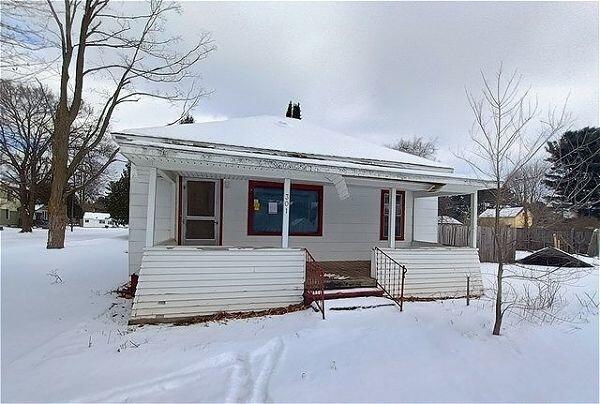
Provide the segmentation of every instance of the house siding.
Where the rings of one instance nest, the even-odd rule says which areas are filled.
[[[429,248],[401,249],[390,250],[385,248],[381,251],[407,268],[404,289],[404,296],[418,298],[462,297],[466,295],[467,276],[469,276],[470,284],[470,294],[477,296],[483,294],[483,285],[478,254],[476,249],[466,247],[462,248],[452,247],[431,247]],[[381,272],[377,274],[376,265],[372,265],[371,276],[380,278],[380,283],[385,284],[389,278],[399,282],[401,278],[399,274],[388,277],[387,272]],[[371,260],[374,264],[375,255]],[[396,290],[401,290],[398,286]]]
[[[300,303],[303,299],[305,268],[305,255],[302,249],[243,249],[199,250],[195,247],[178,246],[176,247],[154,247],[146,250],[143,255],[142,266],[132,309],[130,323],[139,323],[151,321],[174,320],[182,318],[209,315],[224,311],[231,312],[255,311],[287,306]]]
[[[19,222],[19,212],[15,210],[5,209],[0,209],[0,226],[16,226]]]
[[[129,274],[137,273],[140,267],[145,246],[146,232],[146,218],[150,169],[146,167],[140,167],[132,164],[131,171],[129,208]],[[176,185],[158,176],[157,181],[155,223],[154,234],[155,244],[175,238],[175,221]]]
[[[513,217],[500,217],[499,220],[501,226],[509,226],[513,228],[525,228],[526,226],[525,214],[522,212],[517,215]],[[495,224],[495,217],[484,217],[479,219],[479,225],[483,227],[493,227]],[[533,217],[531,213],[532,212],[528,212],[528,217],[529,227],[533,222]]]

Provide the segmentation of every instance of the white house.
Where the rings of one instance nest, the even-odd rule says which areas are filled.
[[[109,213],[93,212],[85,212],[83,216],[83,227],[96,228],[103,228],[112,225],[112,221]]]
[[[489,183],[454,173],[453,167],[400,152],[312,125],[304,120],[267,116],[258,116],[217,122],[125,130],[112,135],[132,165],[130,191],[129,271],[137,285],[131,316],[131,323],[162,321],[213,314],[222,311],[261,310],[301,303],[304,295],[321,301],[321,287],[340,287],[335,281],[337,272],[357,281],[352,286],[375,286],[374,291],[397,299],[401,297],[426,298],[466,295],[466,276],[471,278],[471,294],[480,294],[482,290],[479,262],[474,240],[465,248],[437,246],[437,196],[471,194],[472,209],[477,206],[476,191],[487,188]],[[401,275],[405,268],[406,274],[403,289]]]

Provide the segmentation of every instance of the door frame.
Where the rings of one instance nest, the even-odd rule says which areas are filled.
[[[178,227],[177,234],[177,245],[195,245],[222,246],[223,215],[223,179],[202,178],[190,177],[184,177],[180,175],[178,178],[178,218],[177,223]],[[187,195],[185,187],[188,181],[211,182],[215,182],[215,222],[215,240],[214,244],[209,244],[203,243],[203,240],[186,240],[185,235],[185,226],[187,207]]]

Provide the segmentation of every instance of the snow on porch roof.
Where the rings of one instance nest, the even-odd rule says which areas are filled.
[[[116,132],[121,134],[209,144],[224,147],[241,147],[246,148],[312,156],[332,157],[338,159],[354,159],[422,166],[453,171],[451,166],[378,145],[350,136],[316,126],[302,120],[265,115],[214,122],[131,129]]]

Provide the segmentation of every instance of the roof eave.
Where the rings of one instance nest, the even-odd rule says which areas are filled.
[[[325,160],[332,161],[353,162],[359,164],[395,166],[399,168],[409,168],[454,173],[453,167],[442,164],[432,165],[418,164],[403,162],[384,160],[376,160],[364,158],[353,158],[329,155],[325,154],[311,154],[287,151],[255,148],[215,143],[185,140],[180,140],[155,136],[142,135],[124,131],[119,132],[112,132],[113,139],[120,144],[127,142],[134,142],[138,141],[167,146],[195,147],[221,150],[225,152],[246,152],[250,151],[256,154],[275,155],[286,157],[294,157]]]

